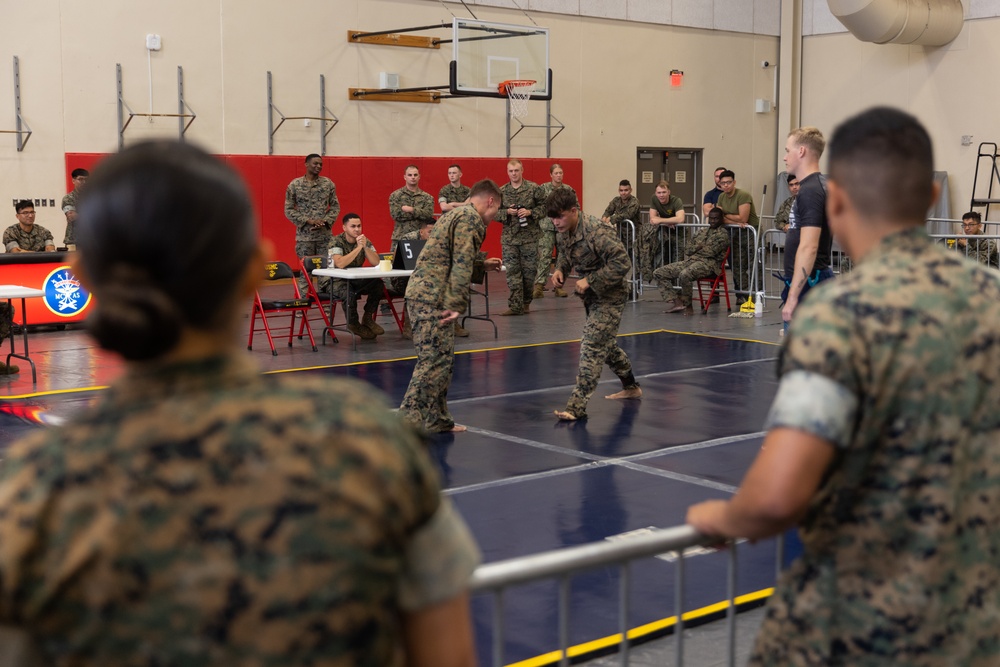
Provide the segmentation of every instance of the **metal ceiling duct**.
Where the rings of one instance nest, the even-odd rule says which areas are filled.
[[[964,19],[964,12],[961,0],[827,0],[829,8],[834,16],[859,40],[881,44],[891,43],[941,46],[951,42],[960,33]]]

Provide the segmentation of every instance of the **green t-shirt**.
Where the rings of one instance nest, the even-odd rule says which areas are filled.
[[[756,212],[752,196],[746,191],[739,189],[734,189],[733,195],[727,196],[724,192],[720,196],[717,205],[726,214],[739,215],[739,206],[746,204],[750,204],[750,213],[747,223],[757,229],[759,222],[759,218]]]
[[[651,209],[655,209],[659,216],[666,218],[672,218],[676,215],[678,211],[683,211],[683,204],[681,199],[674,195],[670,195],[666,203],[661,203],[654,194],[651,201]]]

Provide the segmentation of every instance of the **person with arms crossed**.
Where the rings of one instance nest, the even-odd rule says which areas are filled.
[[[830,261],[833,239],[827,219],[826,206],[826,177],[819,172],[819,160],[825,147],[825,140],[821,132],[815,127],[804,127],[792,131],[786,141],[784,161],[790,174],[794,174],[800,183],[786,235],[784,254],[784,269],[786,286],[782,294],[783,305],[782,316],[786,329],[798,305],[812,287],[833,277]]]
[[[867,110],[838,126],[830,140],[827,209],[832,232],[855,260],[854,270],[814,291],[796,311],[779,360],[780,385],[767,419],[764,444],[734,497],[691,506],[686,519],[697,530],[712,537],[762,539],[798,524],[804,551],[779,578],[750,660],[751,665],[903,665],[914,667],[1000,664],[997,617],[1000,606],[1000,422],[996,417],[1000,394],[1000,282],[995,271],[965,260],[930,240],[924,230],[926,213],[938,194],[930,136],[913,116],[885,107]]]
[[[555,229],[549,217],[543,217],[539,223],[541,232],[538,243],[538,264],[533,295],[533,299],[544,298],[544,287],[549,277],[549,271],[553,262],[552,255],[555,244]],[[574,189],[563,182],[564,171],[560,164],[554,163],[550,168],[550,182],[539,185],[539,199],[544,201],[553,190],[564,187],[576,194]],[[569,295],[560,287],[554,287],[555,296],[564,298]]]
[[[238,173],[190,143],[162,142],[135,144],[100,163],[79,206],[77,274],[95,296],[86,326],[101,347],[124,358],[124,375],[63,425],[40,429],[5,450],[0,477],[0,623],[19,627],[35,639],[46,664],[88,667],[134,664],[191,665],[404,665],[470,667],[476,663],[466,589],[479,553],[449,500],[441,496],[438,475],[421,439],[386,408],[385,397],[366,383],[344,378],[263,376],[235,337],[273,249],[259,239],[251,197]]]
[[[394,222],[394,227],[391,236],[391,241],[396,241],[408,232],[418,230],[425,221],[434,221],[434,204],[432,196],[419,188],[420,174],[418,167],[412,164],[406,167],[404,174],[405,186],[391,193],[389,197],[389,205],[390,215]]]
[[[632,372],[631,361],[615,340],[628,294],[625,279],[631,267],[627,254],[615,230],[600,220],[581,211],[575,194],[566,189],[557,189],[546,199],[546,210],[558,233],[557,242],[559,246],[556,269],[552,277],[554,284],[561,286],[574,267],[580,277],[575,283],[574,292],[583,301],[586,312],[586,320],[581,341],[579,368],[575,387],[565,409],[553,411],[560,420],[573,421],[587,418],[586,407],[596,388],[605,362],[620,379],[623,389],[605,397],[609,399],[639,399],[642,391]]]
[[[442,216],[434,225],[426,244],[420,254],[406,290],[406,306],[411,322],[417,362],[399,410],[401,418],[432,433],[465,431],[466,427],[455,423],[448,409],[447,396],[454,365],[454,322],[468,307],[473,267],[480,255],[480,248],[485,238],[488,221],[493,220],[501,206],[502,193],[492,180],[483,180],[472,186],[469,205],[459,207]],[[485,259],[485,269],[500,270],[500,259]]]
[[[442,213],[446,213],[457,207],[468,203],[471,190],[471,188],[462,184],[461,180],[463,173],[459,164],[453,164],[448,167],[447,174],[449,182],[439,190],[438,200]]]

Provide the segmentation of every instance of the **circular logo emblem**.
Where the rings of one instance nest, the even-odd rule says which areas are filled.
[[[83,288],[79,281],[72,272],[69,264],[54,269],[46,278],[42,287],[45,293],[43,300],[47,308],[54,314],[61,317],[71,317],[77,315],[89,305],[91,298],[91,294]]]

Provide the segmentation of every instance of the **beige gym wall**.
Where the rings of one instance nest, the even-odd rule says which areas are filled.
[[[877,45],[860,42],[848,33],[806,37],[803,44],[802,123],[819,126],[828,136],[837,124],[849,116],[871,106],[884,104],[899,107],[917,116],[927,128],[934,142],[936,170],[948,171],[952,217],[957,217],[967,210],[971,196],[978,144],[984,141],[1000,142],[1000,131],[994,110],[1000,103],[1000,93],[987,82],[1000,53],[997,37],[1000,32],[1000,18],[966,20],[961,34],[949,46],[934,48],[900,45]],[[961,146],[962,135],[972,135],[972,146]],[[985,162],[983,177],[989,174]]]
[[[0,185],[5,203],[21,196],[60,199],[64,191],[64,152],[109,152],[117,149],[115,62],[123,66],[124,98],[135,112],[176,113],[178,65],[184,68],[185,98],[197,115],[186,137],[219,154],[267,154],[266,71],[273,72],[274,104],[288,116],[319,115],[319,74],[326,76],[327,105],[342,121],[328,136],[328,155],[384,155],[495,156],[504,154],[504,102],[492,99],[453,99],[434,104],[347,101],[348,86],[377,87],[379,71],[399,72],[403,86],[446,84],[450,47],[438,51],[349,44],[346,31],[395,29],[452,20],[444,5],[419,0],[289,0],[280,4],[258,0],[176,0],[169,3],[129,0],[102,0],[98,3],[34,0],[29,3],[5,3],[0,14],[0,129],[14,128],[11,57],[20,56],[22,113],[34,132],[23,153],[16,151],[14,135],[0,134]],[[634,176],[636,146],[680,146],[705,149],[706,168],[722,162],[737,172],[739,185],[759,199],[761,186],[774,180],[777,135],[775,113],[754,114],[755,98],[772,99],[773,70],[762,70],[759,62],[776,59],[778,40],[773,37],[533,12],[536,22],[551,29],[551,63],[555,73],[552,113],[568,126],[552,145],[552,155],[583,158],[588,208],[602,207],[615,193],[618,179]],[[275,154],[301,155],[319,150],[317,122],[288,121],[275,136]],[[177,136],[177,118],[135,118],[125,133],[126,144],[151,136]],[[544,156],[544,131],[528,129],[514,140],[513,154],[531,157]],[[478,18],[529,25],[520,11],[477,6]],[[61,239],[64,223],[58,209],[39,208],[39,221]],[[161,34],[162,51],[146,54],[145,34]],[[667,83],[670,69],[685,71],[683,87],[672,91]],[[534,102],[526,123],[543,123],[544,103]],[[443,179],[431,175],[432,190]]]

